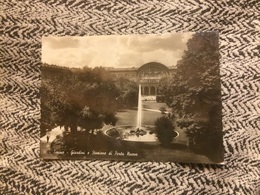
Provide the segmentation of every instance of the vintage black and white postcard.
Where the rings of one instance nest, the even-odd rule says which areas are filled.
[[[199,32],[195,33],[175,33],[151,35],[116,35],[72,37],[68,36],[62,37],[51,36],[42,38],[42,69],[41,104],[41,124],[40,155],[41,159],[100,159],[134,161],[151,161],[195,163],[210,163],[219,164],[223,163],[223,150],[221,90],[220,80],[218,36],[217,32]]]

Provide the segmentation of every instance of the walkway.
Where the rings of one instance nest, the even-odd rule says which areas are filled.
[[[50,153],[49,154],[51,142],[55,139],[56,139],[57,135],[61,135],[63,133],[64,129],[64,127],[57,126],[59,127],[56,127],[49,132],[50,137],[49,140],[48,144],[47,142],[47,135],[44,136],[40,138],[40,153],[41,158],[46,159],[57,159],[57,156]]]

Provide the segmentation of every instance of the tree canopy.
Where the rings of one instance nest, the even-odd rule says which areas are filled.
[[[211,110],[221,106],[221,94],[220,87],[219,64],[218,36],[215,32],[205,32],[203,33],[197,33],[187,42],[187,50],[177,65],[177,71],[175,77],[171,79],[168,85],[168,89],[165,91],[167,104],[173,109],[174,114],[180,117],[187,117],[191,118],[202,117],[208,117]]]
[[[117,88],[120,92],[120,96],[117,99],[118,103],[120,107],[120,108],[125,107],[132,107],[137,106],[138,100],[138,86],[136,82],[132,81],[122,77],[118,78],[115,83]]]
[[[176,121],[179,126],[186,129],[186,133],[189,138],[190,148],[195,151],[204,153],[217,160],[222,161],[223,159],[223,152],[222,135],[221,90],[219,68],[218,34],[214,32],[203,32],[194,34],[192,38],[187,43],[187,50],[177,65],[177,71],[174,77],[168,81],[168,86],[166,90],[164,88],[166,103],[172,108],[173,116],[177,118]]]
[[[82,69],[72,69],[51,65],[43,64],[42,69],[42,77],[41,100],[42,129],[50,129],[57,125],[65,126],[70,128],[72,132],[77,131],[77,126],[80,126],[85,129],[88,130],[102,127],[102,123],[110,123],[115,124],[116,120],[115,115],[118,109],[117,98],[121,95],[120,90],[103,67],[97,67],[93,69],[86,67]]]

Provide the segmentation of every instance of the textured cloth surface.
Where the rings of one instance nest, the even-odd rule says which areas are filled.
[[[260,124],[259,107],[260,68],[257,38],[259,31],[259,0],[249,0],[231,1],[227,0],[219,1],[172,0],[130,1],[103,0],[99,1],[70,0],[66,1],[58,0],[43,1],[39,0],[6,0],[0,2],[1,10],[1,45],[0,49],[1,69],[1,90],[0,177],[0,194],[132,194],[258,194],[260,186],[259,155],[260,136],[259,129]],[[221,72],[223,103],[223,117],[225,157],[226,165],[221,166],[173,163],[143,162],[88,161],[43,161],[39,159],[40,123],[40,99],[39,90],[41,83],[41,37],[49,35],[62,36],[68,35],[73,36],[115,34],[143,34],[177,32],[203,31],[218,30],[220,35]]]

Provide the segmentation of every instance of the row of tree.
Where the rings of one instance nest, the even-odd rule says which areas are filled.
[[[115,116],[118,110],[123,107],[135,106],[137,105],[138,91],[138,87],[136,83],[123,78],[116,79],[112,79],[104,68],[100,67],[92,68],[85,67],[82,69],[70,69],[53,65],[43,64],[42,69],[41,107],[41,117],[42,119],[41,134],[44,135],[48,129],[51,129],[56,126],[65,126],[65,129],[71,128],[70,129],[72,133],[77,132],[79,126],[80,127],[87,131],[101,128],[103,124],[115,124],[117,120]]]

